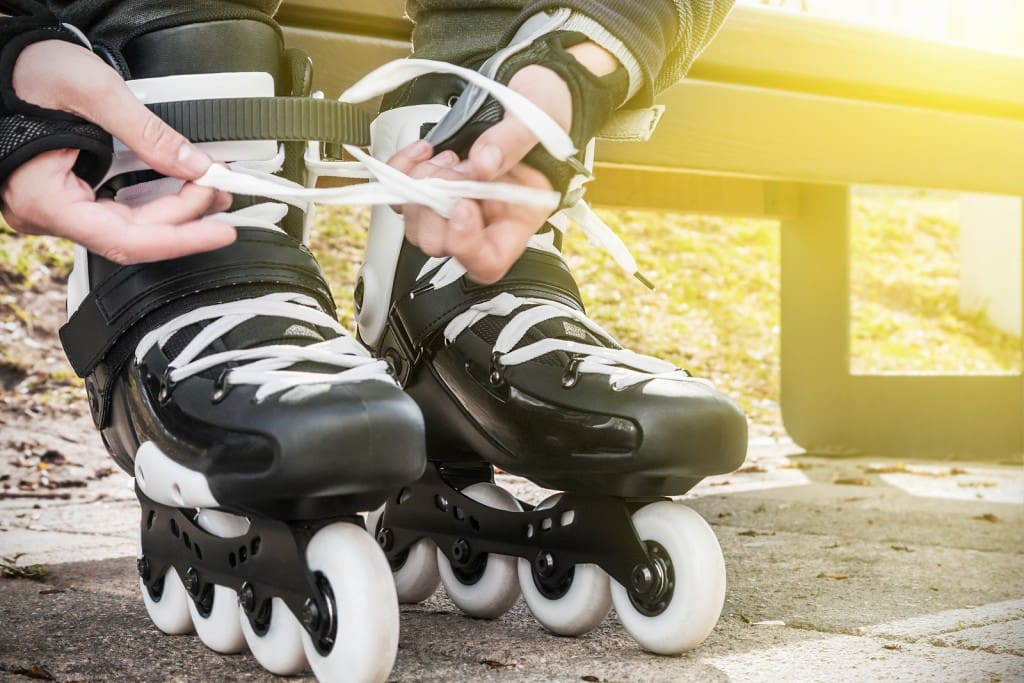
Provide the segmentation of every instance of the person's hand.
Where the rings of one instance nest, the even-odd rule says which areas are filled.
[[[543,224],[549,214],[547,210],[503,202],[462,200],[456,207],[450,220],[421,205],[404,205],[406,238],[430,256],[453,256],[465,267],[469,278],[483,284],[490,284],[500,279],[523,253],[529,240]],[[433,156],[431,145],[421,140],[398,152],[388,163],[415,178],[432,177],[449,179],[495,181],[548,190],[552,186],[543,174],[521,161],[539,141],[521,121],[507,112],[503,120],[486,131],[474,142],[465,161],[461,162],[452,151]],[[572,99],[568,86],[555,72],[540,65],[530,65],[515,73],[507,85],[532,101],[568,131],[572,121]],[[619,65],[615,57],[594,43],[585,42],[568,50],[586,67],[599,76],[611,73]]]
[[[173,258],[226,246],[236,238],[235,230],[227,224],[205,218],[208,214],[226,210],[231,204],[231,195],[187,182],[179,192],[132,208],[107,200],[98,200],[90,187],[72,172],[78,150],[68,149],[43,153],[19,167],[0,190],[3,217],[11,228],[24,234],[45,234],[67,238],[120,265]],[[40,107],[71,112],[102,127],[122,142],[155,170],[163,174],[187,180],[199,178],[213,161],[143,106],[113,69],[85,48],[62,41],[42,41],[24,48],[14,68],[13,83],[18,98]]]

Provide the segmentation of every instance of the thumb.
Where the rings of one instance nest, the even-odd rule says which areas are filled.
[[[212,165],[212,159],[145,107],[129,89],[115,72],[104,65],[95,76],[103,79],[102,84],[96,91],[103,93],[103,97],[90,97],[89,101],[78,107],[82,115],[106,130],[117,138],[155,170],[163,174],[193,181],[204,173]]]
[[[522,160],[538,142],[533,132],[513,116],[507,114],[503,120],[486,131],[476,140],[470,150],[468,159],[475,176],[484,180],[494,180],[506,174]]]

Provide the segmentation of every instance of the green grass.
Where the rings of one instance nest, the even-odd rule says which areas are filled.
[[[852,248],[851,370],[856,373],[917,372],[961,373],[1002,373],[1020,371],[1022,357],[1021,340],[993,327],[982,314],[962,314],[958,309],[959,283],[958,242],[959,198],[951,194],[880,195],[870,192],[855,203]]]
[[[24,287],[47,282],[51,279],[65,281],[70,273],[73,262],[72,246],[69,242],[46,236],[23,236],[16,233],[0,220],[0,285],[1,291],[14,287]]]

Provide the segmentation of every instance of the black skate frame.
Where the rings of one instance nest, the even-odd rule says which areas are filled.
[[[262,635],[269,625],[271,598],[280,598],[311,637],[318,651],[325,655],[330,652],[337,635],[336,607],[329,587],[320,575],[309,571],[305,563],[306,548],[313,535],[320,529],[334,522],[344,521],[363,526],[361,518],[355,515],[321,519],[310,522],[285,522],[254,515],[249,516],[250,528],[245,535],[223,539],[202,529],[195,521],[196,510],[166,506],[151,500],[136,485],[136,493],[141,505],[141,556],[138,560],[139,575],[151,598],[158,601],[162,592],[165,573],[172,567],[177,573],[190,597],[203,612],[210,607],[202,605],[212,594],[214,584],[225,586],[236,592],[255,632]]]
[[[519,500],[524,512],[502,511],[479,503],[459,491],[472,483],[494,481],[491,466],[481,463],[477,468],[461,462],[457,468],[431,462],[421,480],[391,495],[374,532],[395,571],[402,567],[410,547],[421,538],[431,538],[455,569],[456,574],[467,583],[474,583],[473,571],[482,571],[488,553],[522,557],[532,562],[534,580],[541,593],[554,600],[564,594],[572,580],[575,564],[595,563],[628,590],[632,601],[641,611],[652,616],[664,610],[674,590],[674,571],[657,544],[640,540],[631,521],[633,511],[665,498],[624,498],[563,493],[555,506],[541,511]]]

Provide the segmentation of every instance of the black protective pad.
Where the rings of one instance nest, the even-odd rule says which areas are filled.
[[[0,187],[20,165],[43,153],[58,149],[76,149],[81,150],[73,170],[91,185],[98,183],[109,168],[113,152],[111,136],[99,127],[70,113],[42,108],[21,100],[14,91],[13,74],[16,62],[23,49],[33,43],[48,40],[60,40],[82,46],[82,42],[76,34],[63,26],[50,12],[40,9],[34,15],[16,17],[0,23],[0,129]]]
[[[582,151],[624,100],[628,91],[628,76],[622,67],[604,77],[596,76],[577,61],[566,49],[587,40],[586,35],[576,32],[556,31],[537,38],[528,46],[509,57],[497,71],[496,80],[506,85],[519,70],[530,65],[541,65],[557,73],[568,84],[573,104],[573,119],[569,134],[578,150]],[[435,147],[439,150],[451,149],[464,156],[478,137],[504,117],[504,108],[493,98],[489,97],[472,118],[459,132]],[[585,170],[582,161],[577,157],[566,163],[555,159],[538,145],[525,157],[525,162],[541,171],[558,191],[565,194],[573,177]]]

